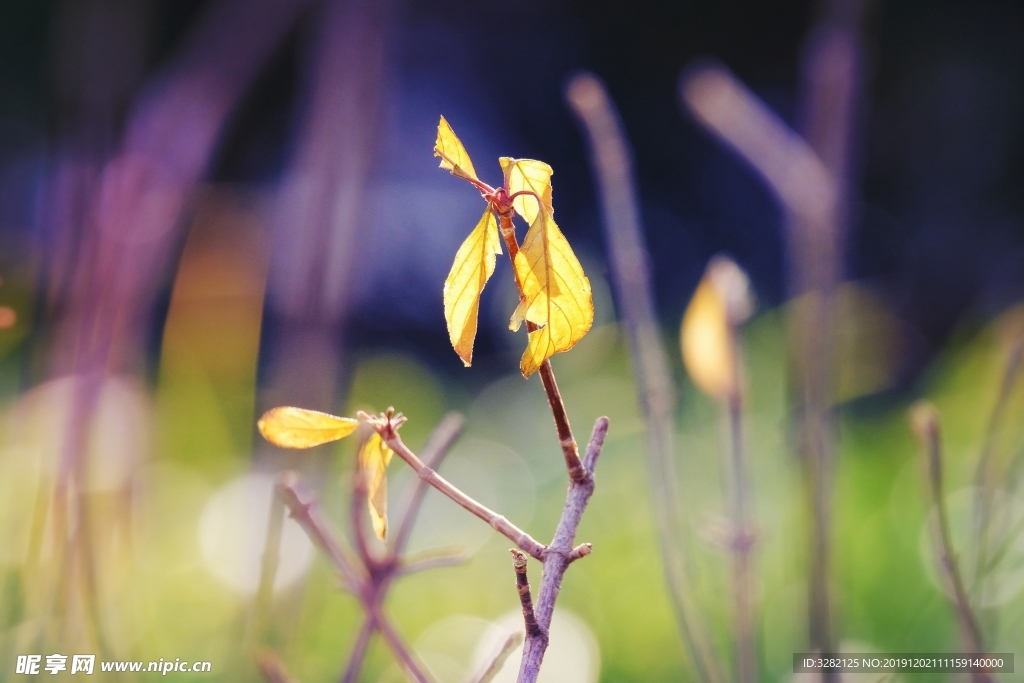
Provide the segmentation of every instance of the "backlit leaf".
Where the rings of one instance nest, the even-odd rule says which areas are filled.
[[[386,540],[387,530],[387,486],[386,469],[394,452],[383,440],[379,433],[373,432],[365,443],[361,447],[358,455],[360,471],[367,487],[368,507],[373,528],[377,536],[382,542]]]
[[[543,162],[529,159],[514,159],[502,156],[499,160],[503,171],[505,182],[510,195],[525,191],[530,191],[536,194],[547,208],[549,215],[553,215],[551,178],[553,171],[549,165]],[[540,211],[540,205],[535,197],[522,195],[513,199],[513,205],[517,213],[532,225]]]
[[[590,283],[569,244],[550,215],[544,210],[536,215],[514,260],[515,271],[522,285],[522,300],[512,316],[510,328],[516,331],[524,319],[540,327],[530,332],[527,349],[521,359],[521,371],[526,378],[535,372],[545,360],[555,353],[569,350],[585,335],[592,325],[594,313]]]
[[[717,255],[710,262],[685,312],[681,327],[680,341],[684,364],[693,381],[701,391],[715,398],[724,399],[738,391],[738,373],[734,329],[752,314],[753,303],[746,274],[730,259]]]
[[[271,443],[283,448],[304,449],[340,439],[351,434],[356,428],[359,422],[349,418],[339,417],[325,413],[293,407],[276,407],[266,412],[259,420],[257,424],[260,433]]]
[[[463,145],[446,120],[442,115],[439,122],[437,136],[434,149],[434,155],[441,158],[440,167],[448,170],[457,177],[478,179],[471,160]]]
[[[732,391],[734,379],[734,363],[724,301],[706,276],[698,286],[685,312],[681,329],[681,347],[684,364],[693,381],[701,391],[715,398],[724,398]]]
[[[444,286],[444,308],[451,342],[455,350],[467,367],[471,365],[473,345],[477,329],[479,303],[482,290],[494,271],[496,255],[501,254],[500,241],[497,230],[497,222],[489,206],[477,225],[460,247]]]

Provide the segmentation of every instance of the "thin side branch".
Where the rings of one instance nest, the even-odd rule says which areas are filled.
[[[501,669],[507,659],[516,647],[522,642],[523,638],[522,634],[517,631],[508,635],[495,655],[489,662],[480,672],[469,679],[469,683],[489,683]]]
[[[354,644],[341,680],[342,683],[357,683],[358,679],[371,637],[376,630],[374,622],[371,618],[366,618],[363,622]]]
[[[297,683],[296,679],[290,676],[279,656],[271,650],[262,650],[256,654],[255,659],[257,665],[264,679],[269,683]]]
[[[484,521],[497,531],[513,542],[516,546],[536,559],[543,561],[545,556],[545,547],[509,521],[503,516],[487,508],[464,493],[422,462],[402,441],[397,430],[403,420],[388,414],[376,419],[362,413],[361,416],[372,424],[390,448],[397,454],[416,472],[417,476],[459,505]]]
[[[964,585],[953,546],[943,491],[942,457],[940,427],[938,414],[933,405],[921,402],[911,408],[911,424],[920,442],[926,463],[930,496],[936,511],[935,539],[939,546],[939,565],[954,593],[952,601],[960,629],[964,647],[971,653],[983,653],[983,641],[978,621],[970,604]],[[986,673],[972,673],[973,683],[985,683],[991,680]]]
[[[539,626],[535,614],[532,602],[531,590],[527,574],[527,567],[528,561],[526,555],[515,549],[510,550],[513,557],[513,566],[516,577],[516,582],[523,614],[526,634],[528,638],[540,638],[547,639],[547,634]]]
[[[567,559],[569,563],[573,562],[592,553],[593,548],[591,543],[584,543],[577,546],[568,554]]]
[[[459,566],[468,562],[469,557],[461,551],[450,553],[438,554],[434,553],[424,556],[400,560],[394,570],[395,578],[405,576],[436,568]]]
[[[331,561],[341,577],[345,588],[355,594],[359,594],[363,581],[351,563],[347,559],[333,533],[329,531],[327,524],[323,518],[318,504],[310,492],[306,491],[297,474],[293,472],[286,472],[280,477],[278,486],[284,503],[289,509],[292,516],[320,548]]]
[[[453,412],[446,415],[438,426],[434,429],[422,451],[424,463],[433,470],[437,471],[461,432],[464,421],[463,415]],[[408,501],[399,507],[402,511],[392,545],[392,554],[397,557],[402,553],[409,539],[421,506],[430,485],[421,477],[412,488]]]

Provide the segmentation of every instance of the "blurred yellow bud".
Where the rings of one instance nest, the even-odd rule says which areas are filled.
[[[710,262],[684,315],[681,328],[681,347],[684,364],[693,381],[701,391],[715,398],[725,399],[738,394],[738,373],[734,334],[734,329],[752,315],[753,305],[747,276],[731,259],[717,255]]]

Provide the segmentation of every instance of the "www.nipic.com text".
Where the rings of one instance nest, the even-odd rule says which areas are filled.
[[[82,674],[91,675],[97,671],[95,655],[74,655],[70,657],[66,655],[55,654],[44,657],[40,655],[17,655],[15,674],[36,675],[45,672],[52,675],[66,671],[72,674]],[[134,661],[101,661],[97,669],[101,672],[147,672],[165,675],[172,672],[207,673],[212,671],[211,662],[205,661],[187,662],[177,658],[173,661],[161,659],[157,661],[144,662]]]

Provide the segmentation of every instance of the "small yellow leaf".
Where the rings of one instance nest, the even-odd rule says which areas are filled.
[[[693,381],[701,391],[715,398],[724,399],[734,395],[738,390],[738,373],[734,334],[734,328],[750,316],[753,306],[746,275],[734,262],[719,255],[712,259],[687,308],[681,326],[680,341],[684,364]]]
[[[467,367],[471,365],[473,346],[477,329],[479,303],[482,290],[494,271],[496,255],[501,254],[500,241],[493,212],[488,207],[477,225],[460,247],[455,257],[452,268],[445,282],[443,295],[446,320],[451,342],[455,350]]]
[[[339,417],[325,413],[293,407],[276,407],[266,412],[259,420],[257,424],[260,433],[271,443],[283,448],[302,449],[309,448],[349,436],[356,428],[359,422],[349,418]]]
[[[553,171],[549,165],[543,162],[529,159],[515,159],[504,157],[499,159],[504,175],[504,179],[510,195],[514,195],[519,192],[534,192],[547,209],[549,215],[553,215],[551,178]],[[528,195],[521,195],[513,199],[513,205],[517,213],[532,225],[540,211],[540,205],[537,199]]]
[[[471,160],[465,148],[443,115],[439,122],[437,136],[434,149],[434,155],[441,158],[440,167],[449,170],[454,176],[476,180],[477,176]]]
[[[570,349],[588,332],[593,322],[594,313],[590,283],[569,244],[548,212],[540,211],[533,222],[514,261],[514,267],[522,287],[522,299],[512,317],[510,328],[516,331],[524,319],[537,325],[539,329],[530,332],[527,349],[521,359],[521,373],[528,378],[550,355]]]
[[[360,449],[358,457],[360,470],[367,487],[367,502],[373,528],[377,536],[382,542],[386,540],[387,532],[387,486],[386,469],[393,454],[392,449],[384,442],[379,433],[373,432]]]

